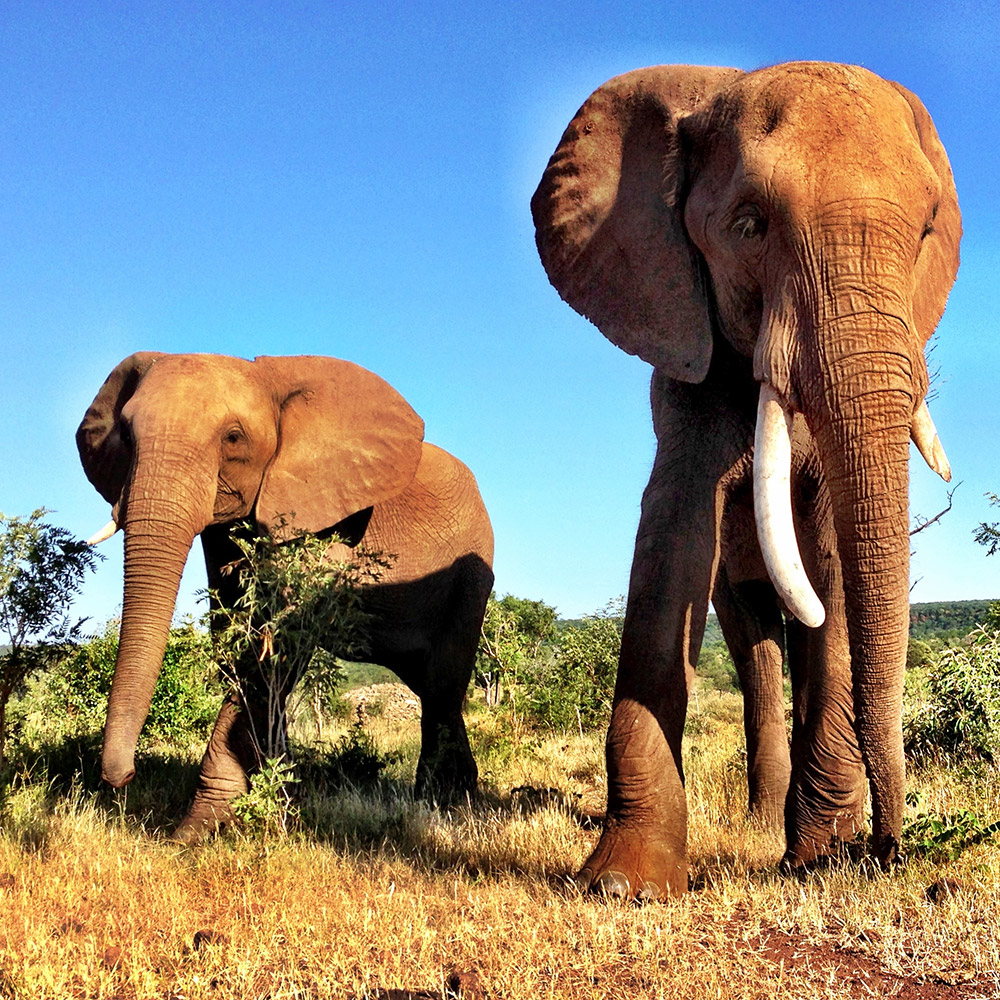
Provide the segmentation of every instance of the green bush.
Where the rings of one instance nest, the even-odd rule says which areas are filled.
[[[727,646],[723,640],[711,643],[703,643],[695,672],[706,681],[708,686],[722,692],[738,694],[740,689],[737,673]]]
[[[515,693],[526,672],[531,673],[531,664],[540,657],[544,646],[552,640],[556,633],[556,609],[539,601],[507,595],[498,600],[492,593],[487,602],[472,682],[483,690],[487,705],[496,706],[506,697],[512,703],[515,699]]]
[[[44,522],[45,508],[39,508],[27,517],[7,516],[0,512],[0,770],[4,765],[7,733],[7,711],[13,697],[23,692],[26,681],[56,661],[65,648],[77,640],[85,620],[71,621],[68,612],[87,572],[95,567],[98,556],[87,543],[76,539],[67,530]]]
[[[71,649],[16,708],[22,734],[50,744],[62,738],[78,738],[98,733],[103,729],[118,647],[118,622],[110,622],[102,633]],[[212,656],[211,639],[207,632],[189,621],[170,631],[163,662],[143,732],[143,738],[179,742],[206,738],[216,717],[224,694]]]
[[[931,760],[943,754],[956,758],[1000,762],[1000,630],[983,626],[972,633],[966,645],[942,652],[933,669],[927,671],[917,689],[904,717],[904,739],[907,752],[914,758]]]
[[[523,711],[535,722],[559,730],[573,729],[592,730],[608,725],[620,650],[623,619],[623,599],[619,598],[594,615],[586,617],[581,624],[567,627],[560,633],[559,642],[551,659],[543,661],[536,658],[522,702]]]

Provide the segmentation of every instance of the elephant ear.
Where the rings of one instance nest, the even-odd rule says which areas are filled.
[[[122,409],[131,397],[149,369],[163,354],[159,352],[138,352],[125,359],[112,370],[88,409],[76,433],[76,440],[81,462],[88,479],[106,501],[114,506],[119,500],[131,463],[131,450],[122,443],[119,433],[119,419]]]
[[[708,371],[712,341],[708,299],[700,258],[685,233],[681,200],[684,166],[677,131],[679,119],[695,110],[743,73],[733,69],[681,66],[655,66],[614,77],[593,93],[570,123],[548,165],[531,203],[539,254],[552,284],[575,310],[591,320],[607,338],[628,353],[637,355],[676,379],[699,383]]]
[[[932,230],[925,239],[915,267],[915,283],[913,307],[915,323],[924,344],[930,338],[942,316],[950,290],[956,277],[960,260],[959,247],[962,231],[961,217],[953,175],[947,155],[928,112],[918,97],[898,83],[892,82],[893,86],[909,104],[921,148],[938,177],[941,185],[941,195]]]
[[[267,530],[286,537],[296,530],[322,531],[358,511],[377,504],[401,492],[413,480],[422,454],[423,422],[400,394],[375,374],[351,362],[325,357],[259,357],[254,360],[277,387],[279,438],[277,451],[264,475],[256,506],[257,521]]]

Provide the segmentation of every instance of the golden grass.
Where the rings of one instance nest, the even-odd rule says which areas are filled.
[[[80,793],[49,802],[38,788],[22,790],[7,804],[7,828],[0,838],[0,998],[268,998],[373,997],[395,988],[444,993],[450,971],[476,970],[488,997],[833,998],[876,995],[863,973],[848,977],[837,962],[869,961],[904,985],[971,990],[954,996],[994,995],[1000,960],[1000,851],[995,844],[975,846],[945,866],[916,860],[887,876],[862,865],[838,865],[798,880],[777,873],[780,839],[753,826],[746,817],[738,699],[701,694],[687,744],[691,858],[697,890],[678,901],[639,907],[581,898],[566,885],[598,834],[581,819],[604,797],[600,736],[537,736],[476,712],[470,721],[487,788],[484,803],[444,813],[415,802],[402,785],[412,780],[416,724],[371,719],[367,726],[382,748],[402,747],[398,788],[373,797],[351,792],[305,806],[309,824],[287,842],[263,844],[230,834],[200,848],[185,849],[151,837],[136,819],[116,814]],[[986,817],[1000,816],[1000,783],[994,774],[973,787],[945,771],[918,776],[929,809],[973,808]],[[956,897],[931,904],[923,890],[944,875],[962,882]],[[802,960],[777,958],[774,942],[791,942]]]

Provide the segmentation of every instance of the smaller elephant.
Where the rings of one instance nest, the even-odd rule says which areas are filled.
[[[201,535],[209,584],[227,604],[239,596],[232,579],[221,570],[238,553],[232,536],[233,526],[248,520],[263,534],[289,530],[337,534],[347,546],[359,543],[393,556],[390,568],[363,592],[364,607],[371,614],[369,659],[393,670],[421,698],[421,752],[417,770],[417,792],[446,802],[475,790],[478,775],[461,714],[492,582],[492,527],[471,471],[449,453],[423,441],[423,421],[394,389],[374,374],[350,362],[326,357],[258,357],[254,361],[215,355],[172,355],[143,351],[125,359],[108,376],[77,430],[77,445],[87,478],[112,506],[112,525],[125,533],[124,592],[119,650],[109,701],[102,760],[103,779],[118,788],[133,780],[135,749],[159,673],[183,567],[195,537]],[[195,800],[174,836],[185,843],[202,838],[230,818],[230,802],[249,788],[247,778],[258,763],[251,732],[266,719],[266,706],[247,680],[243,694],[226,698],[201,765]]]

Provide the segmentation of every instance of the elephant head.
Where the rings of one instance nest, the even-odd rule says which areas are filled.
[[[902,813],[900,703],[908,617],[908,449],[911,436],[928,463],[946,479],[951,474],[925,405],[928,377],[923,351],[942,314],[959,263],[960,215],[949,162],[927,112],[913,93],[857,67],[818,63],[792,63],[748,73],[733,69],[658,66],[615,77],[590,96],[567,128],[532,200],[538,248],[549,278],[565,300],[623,350],[640,356],[670,378],[690,383],[703,381],[722,338],[749,360],[761,391],[753,469],[758,536],[772,582],[790,609],[808,625],[820,625],[824,612],[802,568],[790,515],[788,426],[801,413],[814,439],[830,494],[844,581],[858,733],[872,781],[876,831],[881,830],[880,812]],[[879,852],[891,855],[890,836]]]
[[[422,454],[423,422],[396,391],[374,374],[349,362],[323,357],[260,357],[254,361],[211,355],[173,355],[142,351],[124,360],[110,373],[77,430],[77,445],[88,479],[112,506],[114,523],[125,532],[125,573],[120,644],[109,704],[103,754],[103,777],[117,788],[133,778],[135,744],[148,711],[162,660],[183,567],[195,537],[209,526],[251,518],[263,532],[320,531],[401,492],[413,479]]]

